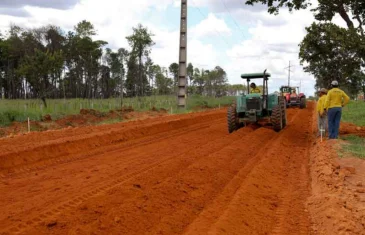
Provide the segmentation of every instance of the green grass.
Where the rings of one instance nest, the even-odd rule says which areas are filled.
[[[349,135],[349,136],[342,137],[341,139],[345,140],[347,143],[342,145],[342,149],[340,152],[340,156],[344,156],[344,153],[348,153],[352,155],[353,156],[365,159],[365,139],[358,136],[353,135]]]
[[[67,115],[79,114],[81,109],[94,109],[103,112],[107,112],[110,110],[120,109],[121,105],[121,102],[119,98],[113,98],[109,99],[95,99],[91,100],[83,99],[69,99],[65,100],[61,99],[47,99],[47,108],[45,108],[40,100],[31,99],[29,100],[0,100],[0,126],[5,126],[9,125],[14,121],[22,122],[27,120],[29,118],[34,121],[40,121],[45,114],[50,114],[53,120],[61,118]],[[232,103],[235,97],[224,97],[218,98],[202,96],[190,96],[187,100],[187,109],[178,109],[176,104],[177,100],[176,96],[149,96],[151,97],[131,98],[123,98],[123,106],[130,106],[137,111],[146,111],[154,107],[158,109],[162,108],[166,109],[169,113],[180,113],[191,112],[197,107],[214,108]]]
[[[351,101],[348,105],[343,108],[342,119],[343,120],[340,121],[353,123],[359,126],[365,126],[365,102],[363,101]]]

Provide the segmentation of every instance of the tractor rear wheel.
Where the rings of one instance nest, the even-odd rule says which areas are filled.
[[[275,106],[272,111],[271,120],[273,125],[273,129],[277,132],[281,131],[284,127],[283,122],[283,113],[281,108],[279,103],[279,105]]]
[[[287,122],[286,105],[286,99],[283,97],[282,96],[279,100],[279,104],[281,108],[282,114],[283,129],[286,126]]]
[[[228,108],[227,116],[227,120],[228,128],[229,133],[231,133],[239,128],[239,124],[237,120],[238,116],[237,117],[236,107],[235,103]]]
[[[300,101],[300,109],[306,108],[306,99],[305,98],[301,98]]]

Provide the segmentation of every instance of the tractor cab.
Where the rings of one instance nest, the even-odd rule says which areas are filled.
[[[247,84],[247,93],[236,97],[236,102],[229,108],[227,116],[228,120],[228,129],[230,133],[245,125],[249,123],[257,123],[264,119],[268,119],[269,123],[273,124],[275,130],[278,131],[282,129],[286,124],[286,115],[285,102],[283,98],[274,93],[272,94],[268,94],[268,80],[271,75],[265,71],[262,73],[254,73],[242,74],[241,78],[246,80]],[[259,92],[253,87],[251,91],[250,86],[250,82],[255,81],[261,79],[262,81],[262,90]]]
[[[291,87],[283,86],[280,88],[280,91],[281,95],[286,97],[288,95],[290,96],[292,91]]]
[[[299,87],[293,87],[285,86],[281,86],[280,90],[281,96],[283,96],[285,99],[286,103],[286,107],[297,106],[298,106],[301,108],[305,108],[306,106],[306,98],[304,94],[302,93],[297,94],[297,89],[299,92]]]
[[[291,92],[290,96],[293,97],[297,97],[298,96],[296,92],[296,88],[295,87],[291,87]]]
[[[255,122],[258,116],[263,115],[267,115],[268,113],[268,90],[267,88],[268,80],[271,75],[268,72],[267,74],[265,69],[264,73],[258,73],[242,74],[241,77],[242,79],[246,79],[247,85],[247,95],[241,101],[244,101],[246,103],[245,105],[241,102],[241,111],[246,110],[246,113],[250,119],[250,121]],[[262,89],[260,93],[252,93],[250,87],[250,82],[253,80],[259,80],[257,79],[262,79]]]

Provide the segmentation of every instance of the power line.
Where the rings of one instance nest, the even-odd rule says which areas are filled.
[[[291,71],[291,67],[293,67],[291,64],[290,60],[289,62],[289,66],[284,69],[288,69],[288,73],[289,71],[288,76],[288,86],[290,86],[290,72],[292,72],[294,71]]]
[[[228,47],[230,49],[232,45],[229,45],[229,44],[225,39],[221,33],[214,28],[214,31],[218,34]],[[199,7],[193,6],[191,7],[195,8],[203,17],[203,18],[207,18],[208,16],[203,13],[200,9]],[[193,3],[194,5],[194,2],[195,1],[191,0]]]
[[[243,36],[246,41],[247,39],[244,34],[240,27],[238,25],[235,19],[232,15],[225,2],[225,0],[221,0],[221,1],[226,9],[228,13],[232,19],[237,28],[239,29],[242,34],[242,36]]]

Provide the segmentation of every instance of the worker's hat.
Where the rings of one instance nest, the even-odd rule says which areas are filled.
[[[336,86],[338,86],[338,81],[335,80],[331,82],[331,85]]]
[[[327,94],[327,89],[323,88],[321,88],[319,92],[322,93]]]

